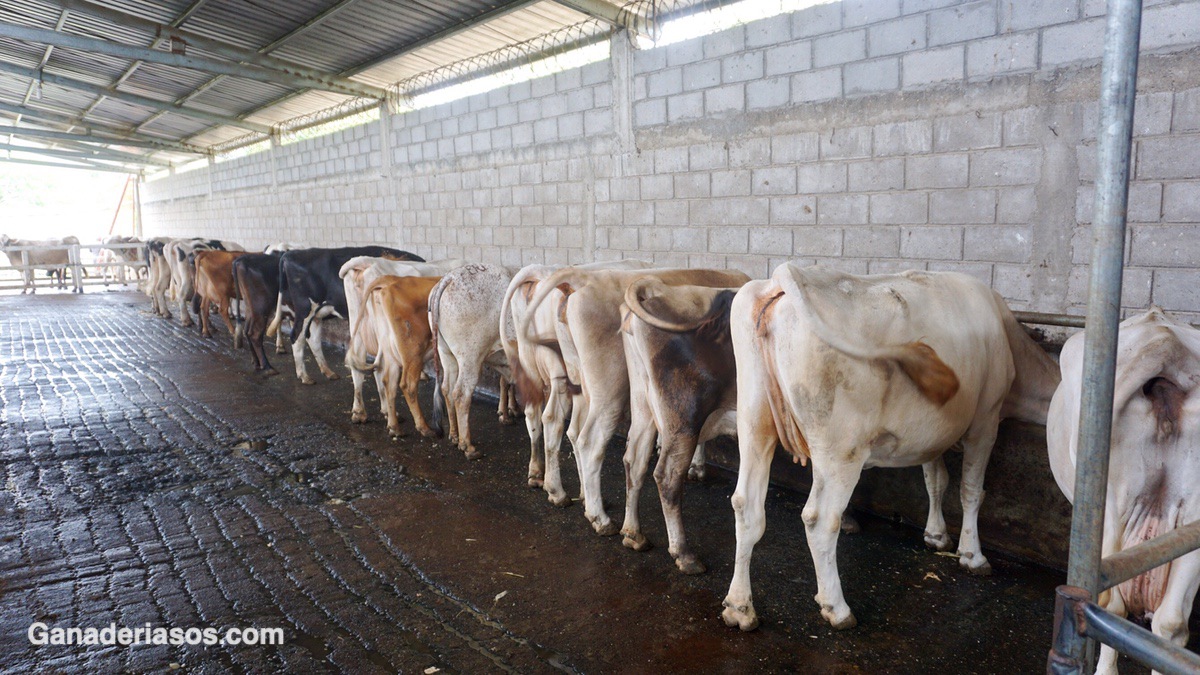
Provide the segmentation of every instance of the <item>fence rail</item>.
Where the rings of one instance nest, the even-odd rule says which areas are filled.
[[[23,290],[35,290],[39,288],[62,288],[68,272],[71,276],[71,292],[82,293],[85,286],[95,286],[124,285],[137,282],[140,270],[148,268],[140,253],[143,242],[129,243],[113,243],[6,246],[2,250],[8,258],[9,265],[0,267],[0,271],[17,271],[21,277],[21,283],[0,283],[0,291]],[[31,252],[43,253],[63,250],[67,255],[67,262],[43,263],[31,263]],[[135,260],[127,260],[116,252],[124,250],[135,250],[140,252]],[[53,275],[39,279],[37,274],[38,270],[60,272],[61,276],[56,280]],[[102,251],[110,251],[116,254],[116,259],[108,261],[98,259]],[[92,262],[84,262],[82,251],[91,252]],[[94,270],[99,274],[89,274],[87,270]]]

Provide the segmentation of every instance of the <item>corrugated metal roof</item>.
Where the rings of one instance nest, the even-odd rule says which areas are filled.
[[[100,39],[141,48],[162,48],[152,27],[88,12],[88,5],[167,25],[241,49],[259,52],[311,70],[380,88],[514,44],[524,43],[586,21],[588,16],[551,0],[137,0],[87,0],[66,11],[59,0],[5,0],[0,6],[1,23],[53,30],[61,24],[60,34]],[[51,49],[43,71],[169,104],[176,103],[222,116],[227,122],[215,122],[58,86],[42,85],[40,98],[26,98],[31,79],[0,71],[0,104],[46,110],[80,119],[77,126],[26,116],[21,123],[49,130],[81,132],[94,123],[98,131],[121,127],[133,138],[147,137],[207,148],[245,136],[251,131],[232,123],[237,120],[275,126],[349,102],[351,95],[153,63],[96,53],[79,46],[58,45]],[[0,37],[0,62],[38,69],[48,49],[45,43]],[[188,45],[185,54],[237,63],[206,52],[202,45]],[[187,156],[166,151],[129,148],[131,152],[170,158]],[[12,125],[15,114],[0,110],[0,124]],[[581,30],[595,33],[608,29],[593,22]]]

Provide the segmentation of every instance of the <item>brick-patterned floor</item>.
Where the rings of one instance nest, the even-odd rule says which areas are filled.
[[[765,625],[752,635],[725,628],[717,616],[732,568],[733,533],[728,480],[689,486],[685,502],[690,537],[711,570],[701,577],[683,577],[669,563],[655,489],[647,488],[642,509],[647,534],[659,547],[639,555],[591,532],[578,507],[556,509],[523,483],[528,449],[523,426],[499,427],[489,406],[476,405],[477,443],[489,456],[470,463],[446,444],[411,438],[389,443],[378,417],[366,426],[350,425],[348,381],[298,385],[287,357],[275,357],[281,376],[264,380],[251,375],[249,354],[232,351],[224,335],[207,341],[191,330],[146,314],[143,296],[124,293],[0,298],[0,479],[0,672],[236,671],[461,672],[637,671],[1032,672],[1044,666],[1055,574],[995,558],[996,576],[981,580],[959,571],[954,560],[925,552],[918,534],[905,527],[866,518],[862,535],[841,540],[842,580],[861,627],[834,634],[817,616],[811,565],[799,522],[800,496],[771,493],[767,534],[755,553],[755,595]],[[56,626],[252,626],[285,628],[284,647],[32,647],[25,632],[33,620]],[[606,494],[615,518],[624,497],[615,455],[607,461]]]

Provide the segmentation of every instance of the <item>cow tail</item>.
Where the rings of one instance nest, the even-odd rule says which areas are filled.
[[[876,347],[856,343],[851,337],[838,334],[826,324],[809,298],[802,271],[794,270],[793,265],[780,265],[772,279],[779,284],[785,295],[792,295],[801,309],[807,316],[809,326],[817,338],[832,348],[849,356],[865,360],[882,359],[895,362],[926,399],[939,406],[943,405],[957,394],[960,384],[957,374],[943,361],[932,347],[920,340],[905,344]]]
[[[444,375],[441,363],[439,346],[442,338],[439,331],[440,309],[441,296],[450,282],[451,276],[446,276],[432,289],[428,303],[433,344],[433,362],[435,377],[435,382],[433,396],[433,409],[431,421],[431,427],[439,438],[444,437],[444,429],[442,421],[446,414],[446,402],[443,393],[443,383]]]
[[[548,348],[556,355],[565,373],[569,372],[560,345],[554,341],[534,340],[529,331],[529,326],[538,307],[556,289],[562,291],[564,297],[560,304],[558,312],[560,321],[566,322],[565,314],[567,298],[580,287],[586,285],[587,279],[576,269],[568,267],[556,271],[540,283],[534,295],[530,300],[525,315],[521,319],[517,334],[532,344]],[[564,378],[568,393],[579,394],[582,390],[579,384],[571,382],[569,376]],[[517,380],[518,392],[522,394],[522,382]],[[530,380],[529,385],[535,384]]]
[[[357,347],[352,340],[352,348],[347,352],[346,361],[349,366],[356,370],[364,372],[374,371],[378,367],[383,356],[385,344],[382,336],[377,336],[380,346],[380,351],[374,362],[369,365],[366,361],[365,349],[359,340]],[[387,277],[379,277],[364,289],[355,323],[351,331],[351,335],[356,334],[366,316],[372,293],[379,289]]]
[[[280,330],[283,318],[283,314],[284,296],[288,289],[286,270],[286,255],[280,261],[278,281],[279,292],[274,316],[266,331],[266,337],[275,337]]]
[[[544,268],[529,267],[521,270],[510,282],[505,294],[501,309],[500,326],[501,344],[510,368],[510,374],[518,403],[523,406],[540,407],[544,399],[544,393],[539,383],[534,382],[521,363],[517,339],[518,321],[510,316],[513,299],[519,289],[527,284],[537,284],[541,279],[540,273]],[[512,337],[510,341],[507,327],[511,322],[513,327]]]
[[[238,260],[234,259],[231,265],[231,271],[233,278],[233,287],[234,299],[236,310],[234,311],[235,333],[234,339],[236,345],[240,345],[245,332],[241,289]]]

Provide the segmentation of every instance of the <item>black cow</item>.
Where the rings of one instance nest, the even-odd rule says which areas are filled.
[[[253,358],[256,372],[262,372],[268,376],[278,374],[267,360],[263,342],[268,324],[275,312],[279,289],[279,273],[282,251],[269,254],[248,254],[233,260],[233,271],[235,294],[240,303],[244,317],[239,323],[239,328],[247,339]],[[276,353],[284,353],[283,339],[281,335],[276,335]]]
[[[285,306],[291,309],[294,315],[290,338],[298,377],[305,385],[313,383],[306,370],[304,362],[305,342],[311,347],[318,366],[327,379],[337,379],[337,375],[329,368],[322,350],[321,331],[322,320],[333,314],[343,319],[349,315],[343,282],[339,276],[340,268],[352,258],[360,256],[389,257],[398,260],[424,262],[423,258],[408,252],[381,246],[365,246],[331,249],[308,249],[285,252],[280,260],[279,281],[279,303],[276,308],[275,317],[267,331],[268,336],[277,335],[282,321],[282,311]]]

